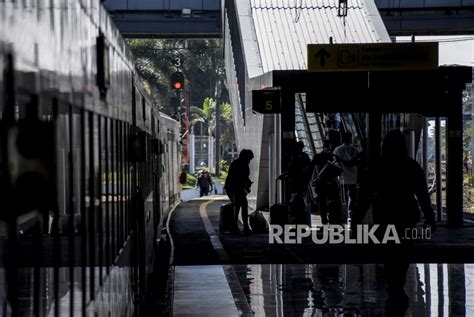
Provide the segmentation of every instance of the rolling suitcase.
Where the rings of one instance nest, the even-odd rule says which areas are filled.
[[[221,234],[227,232],[231,232],[235,229],[234,216],[234,207],[232,203],[226,203],[228,204],[221,205],[220,209],[219,224],[219,230]]]

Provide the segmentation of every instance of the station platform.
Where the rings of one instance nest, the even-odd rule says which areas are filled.
[[[432,233],[430,239],[419,239],[407,247],[398,245],[348,244],[315,244],[309,237],[302,239],[302,244],[270,243],[268,234],[219,234],[219,214],[220,206],[228,202],[227,196],[216,195],[198,199],[194,199],[180,204],[172,214],[169,223],[169,230],[174,246],[174,253],[172,262],[177,265],[193,265],[239,263],[247,264],[300,263],[382,263],[399,254],[404,254],[406,260],[412,263],[474,263],[474,225],[470,222],[461,228],[453,228],[440,224],[436,231]],[[312,224],[320,224],[319,216],[312,215]],[[268,219],[268,213],[264,213]]]
[[[387,256],[393,249],[386,251],[372,246],[348,245],[322,245],[304,241],[299,245],[269,244],[268,234],[219,234],[219,210],[221,205],[228,202],[226,196],[210,196],[181,203],[170,216],[168,227],[172,246],[171,267],[168,279],[172,316],[340,316],[382,316],[387,314],[386,304],[389,299],[386,288],[383,264],[390,260]],[[468,225],[460,229],[452,229],[441,225],[431,239],[418,242],[407,252],[398,254],[404,254],[411,263],[406,278],[405,290],[409,300],[409,306],[405,316],[438,315],[467,316],[474,315],[474,265],[472,259],[474,247],[474,227]],[[318,216],[313,214],[313,223],[318,221]]]

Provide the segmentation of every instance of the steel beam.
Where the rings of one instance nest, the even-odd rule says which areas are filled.
[[[428,8],[383,8],[379,7],[379,12],[387,30],[391,36],[424,35],[463,35],[474,34],[474,6],[472,7]]]
[[[161,11],[157,12],[143,11],[113,11],[109,14],[124,37],[133,38],[148,38],[152,37],[167,38],[220,38],[222,33],[220,11],[212,11],[196,14],[189,16],[184,16],[179,12],[175,12]]]
[[[124,0],[107,0],[105,5],[117,26],[125,37],[193,38],[220,38],[222,30],[221,25],[221,11],[217,1],[207,0],[206,4],[191,5],[187,2],[174,2],[172,7],[163,2],[153,2],[149,0],[135,3]],[[451,0],[447,1],[437,0],[417,0],[403,1],[375,0],[376,4],[385,25],[390,35],[394,36],[409,35],[441,35],[474,34],[474,0]]]

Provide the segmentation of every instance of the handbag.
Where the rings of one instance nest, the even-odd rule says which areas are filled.
[[[269,228],[268,223],[264,216],[260,210],[256,210],[250,214],[249,217],[249,223],[251,228],[254,233],[268,233]]]

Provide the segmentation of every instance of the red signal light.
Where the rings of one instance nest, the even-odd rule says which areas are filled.
[[[171,83],[171,88],[176,90],[180,90],[184,89],[185,84],[184,83],[184,75],[180,72],[177,71],[171,75],[171,80],[170,85]]]

